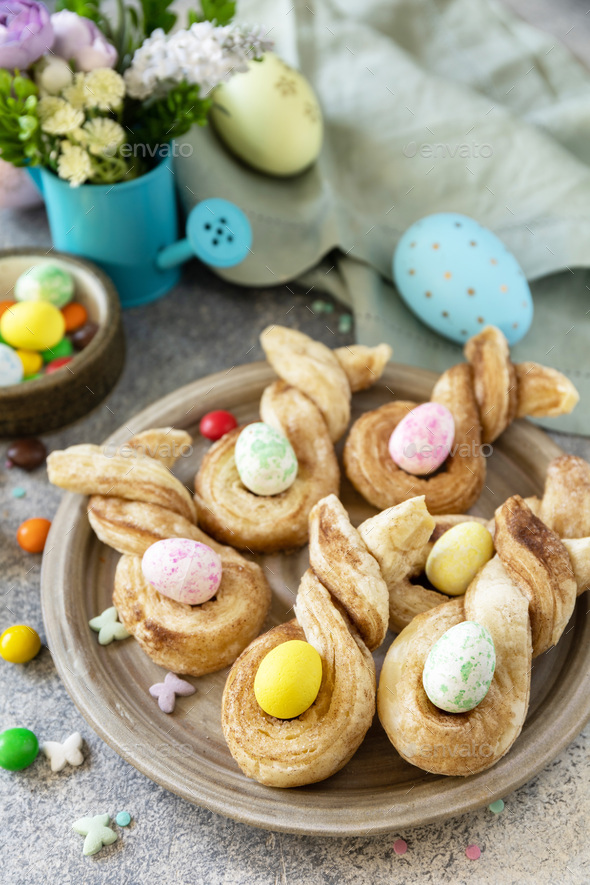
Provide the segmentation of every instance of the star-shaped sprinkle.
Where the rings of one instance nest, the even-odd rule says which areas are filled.
[[[82,764],[84,760],[81,750],[82,744],[82,737],[79,732],[75,732],[66,739],[63,743],[51,741],[48,741],[42,744],[40,749],[50,762],[52,772],[60,772],[67,764],[74,766],[78,766]]]
[[[161,710],[165,713],[171,713],[174,711],[176,696],[189,696],[195,693],[196,689],[193,685],[186,681],[181,679],[173,673],[169,672],[166,675],[163,683],[157,683],[149,688],[149,692],[153,697],[158,698],[158,704]]]
[[[131,635],[125,628],[123,624],[118,621],[118,614],[117,610],[114,606],[107,609],[100,615],[90,620],[89,625],[91,629],[99,633],[98,638],[99,644],[104,645],[110,644],[114,640],[121,640],[127,638]]]
[[[72,828],[76,833],[85,836],[83,851],[84,856],[96,854],[103,846],[112,844],[118,839],[118,835],[109,827],[110,817],[107,813],[90,817],[85,817],[80,819],[73,823]]]

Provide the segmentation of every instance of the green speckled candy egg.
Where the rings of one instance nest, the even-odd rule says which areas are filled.
[[[16,281],[14,290],[17,301],[45,301],[60,309],[71,301],[74,291],[74,282],[72,277],[66,270],[55,264],[47,263],[32,267],[21,275]]]
[[[257,422],[246,426],[239,435],[235,448],[235,459],[238,472],[243,483],[248,489],[258,495],[267,496],[275,495],[289,488],[296,479],[298,466],[296,456],[289,440],[282,434],[269,425],[262,422]]]
[[[484,698],[489,690],[495,669],[496,657],[493,639],[488,630],[479,623],[472,621],[465,621],[449,629],[433,646],[426,660],[423,673],[423,685],[427,695],[433,704],[443,710],[453,713],[466,712],[476,707]]]

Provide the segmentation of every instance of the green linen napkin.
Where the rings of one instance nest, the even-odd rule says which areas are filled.
[[[276,43],[276,52],[307,75],[316,90],[325,115],[325,143],[317,165],[294,179],[272,179],[247,168],[226,152],[211,129],[196,129],[185,139],[193,146],[192,156],[177,160],[179,191],[188,210],[198,200],[217,195],[233,201],[246,211],[253,225],[253,251],[243,264],[223,272],[223,277],[244,285],[275,285],[297,279],[308,289],[331,291],[354,311],[358,341],[371,344],[386,339],[394,348],[394,360],[440,371],[461,359],[461,348],[431,332],[406,309],[391,281],[391,257],[401,233],[418,218],[436,211],[460,211],[492,229],[515,255],[531,283],[536,313],[531,331],[512,351],[514,360],[532,359],[558,368],[574,380],[582,399],[572,416],[541,422],[550,428],[590,435],[590,276],[584,268],[590,265],[590,75],[558,41],[522,22],[491,0],[324,0],[240,0],[240,19],[265,23]]]

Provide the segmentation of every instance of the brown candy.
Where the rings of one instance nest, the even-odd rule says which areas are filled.
[[[94,321],[89,321],[71,335],[71,340],[76,350],[80,351],[86,348],[91,342],[98,331],[99,327]]]
[[[13,465],[25,470],[30,471],[41,465],[45,460],[47,456],[47,451],[45,445],[40,439],[34,438],[23,438],[14,441],[10,444],[7,453],[8,460]]]

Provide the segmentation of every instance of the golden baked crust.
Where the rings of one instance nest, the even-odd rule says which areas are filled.
[[[260,567],[229,547],[219,544],[195,525],[195,506],[186,489],[168,470],[192,439],[184,432],[161,427],[137,435],[110,457],[101,447],[77,446],[51,454],[48,466],[50,481],[72,491],[91,495],[88,508],[89,521],[101,541],[123,554],[117,566],[113,598],[120,620],[155,662],[177,673],[198,676],[227,667],[260,631],[270,604],[270,588]],[[143,577],[140,558],[150,545],[162,539],[175,537],[191,539],[208,545],[218,553],[222,562],[222,580],[215,598],[202,605],[192,607],[163,596]]]
[[[451,367],[441,375],[432,391],[431,400],[447,407],[455,420],[455,437],[453,451],[441,469],[427,477],[413,476],[398,468],[389,455],[388,442],[393,429],[417,403],[394,401],[360,417],[351,429],[344,450],[344,464],[347,475],[357,490],[374,506],[383,509],[416,495],[424,495],[428,509],[433,514],[465,512],[476,502],[485,482],[486,465],[482,444],[491,444],[517,416],[554,416],[571,412],[579,398],[572,383],[560,373],[534,363],[515,365],[511,362],[507,341],[499,328],[488,326],[466,343],[464,350],[468,363]]]
[[[215,597],[202,605],[192,606],[181,603],[162,595],[144,579],[139,556],[123,555],[116,568],[113,596],[113,603],[124,626],[137,640],[145,653],[157,664],[175,673],[199,676],[228,667],[260,631],[270,604],[270,589],[259,566],[240,557],[228,555],[217,546],[222,562],[222,579]]]
[[[497,553],[476,576],[465,595],[418,615],[398,636],[388,651],[382,671],[378,693],[379,717],[392,743],[406,760],[426,770],[440,774],[466,776],[489,768],[507,752],[522,729],[528,708],[533,657],[546,651],[560,638],[573,611],[576,595],[586,589],[590,575],[590,538],[564,542],[536,516],[519,496],[512,496],[496,513],[495,541]],[[426,658],[433,645],[447,629],[466,620],[475,621],[488,629],[493,638],[496,652],[496,668],[489,692],[476,709],[460,714],[450,714],[436,708],[427,697],[422,684],[422,675]]]
[[[235,444],[242,428],[236,428],[214,444],[204,457],[195,480],[195,499],[198,506],[200,523],[205,530],[222,541],[240,549],[261,552],[295,549],[306,543],[308,535],[308,516],[315,503],[326,495],[338,492],[340,475],[335,452],[324,421],[318,407],[305,394],[279,380],[265,389],[261,403],[261,418],[286,435],[292,444],[298,463],[298,474],[292,486],[280,494],[270,497],[254,495],[241,483],[234,457]]]
[[[355,346],[334,351],[300,332],[280,326],[271,326],[264,330],[260,340],[269,361],[281,379],[265,389],[261,398],[260,418],[290,439],[298,461],[298,473],[294,484],[283,493],[273,496],[256,496],[241,483],[234,457],[235,444],[242,428],[238,428],[215,443],[204,457],[195,480],[195,498],[199,506],[199,522],[210,534],[239,548],[256,552],[271,552],[294,549],[306,543],[308,532],[308,518],[312,507],[322,498],[339,490],[339,470],[333,444],[346,429],[350,416],[351,391],[368,387],[380,376],[391,353],[387,345],[370,348]]]
[[[296,620],[275,628],[253,642],[232,667],[224,691],[222,706],[222,726],[230,751],[246,775],[270,786],[290,787],[313,783],[328,777],[344,766],[358,748],[372,721],[375,708],[375,667],[368,645],[375,648],[385,634],[387,623],[387,585],[376,560],[357,531],[353,528],[343,507],[336,497],[332,495],[317,503],[310,515],[310,568],[301,579],[295,607]],[[268,716],[259,706],[254,695],[254,680],[261,661],[272,648],[293,638],[307,639],[321,655],[323,672],[319,694],[313,705],[296,719],[285,721]],[[395,548],[398,540],[397,531],[402,527],[393,514],[388,541]],[[398,549],[392,556],[401,556]]]

